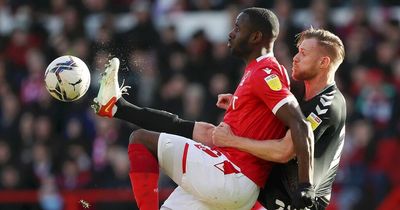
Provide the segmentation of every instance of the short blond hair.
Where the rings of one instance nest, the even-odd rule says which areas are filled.
[[[338,65],[342,63],[344,59],[345,53],[345,51],[344,46],[342,41],[339,37],[332,33],[326,30],[320,29],[315,29],[311,27],[311,28],[308,29],[296,35],[297,43],[297,47],[299,46],[304,39],[309,39],[313,38],[317,40],[320,46],[322,46],[327,52],[332,61]]]

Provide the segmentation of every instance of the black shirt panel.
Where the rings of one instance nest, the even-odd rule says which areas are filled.
[[[302,111],[307,120],[311,122],[313,129],[315,139],[314,154],[314,181],[317,203],[313,210],[325,209],[328,204],[330,199],[332,184],[335,178],[344,142],[344,134],[346,114],[346,108],[345,99],[335,84],[330,85],[310,100],[304,100],[304,87],[297,85],[294,91],[292,90],[299,102]],[[292,209],[290,203],[290,196],[296,191],[298,180],[298,168],[297,161],[294,159],[285,164],[278,164],[274,166],[264,189],[261,190],[259,201],[269,209]]]

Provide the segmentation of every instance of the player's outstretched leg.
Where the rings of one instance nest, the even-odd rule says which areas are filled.
[[[177,115],[160,110],[139,107],[125,100],[122,96],[124,94],[128,94],[127,91],[130,86],[119,86],[118,79],[118,74],[120,62],[118,58],[113,58],[106,65],[105,71],[102,75],[99,91],[97,96],[94,100],[92,107],[97,115],[105,117],[116,118],[132,123],[142,128],[159,132],[164,132],[184,136],[188,138],[192,137],[194,122],[180,119]]]
[[[128,153],[130,164],[130,170],[129,175],[136,202],[140,210],[154,210],[158,209],[159,202],[158,195],[158,187],[159,169],[158,162],[156,156],[149,151],[143,143],[143,138],[148,138],[146,131],[142,130],[138,130],[137,133],[135,130],[131,135],[129,140]]]
[[[105,72],[102,73],[102,77],[100,81],[100,88],[97,96],[94,100],[94,104],[92,106],[96,113],[101,116],[106,116],[111,118],[115,113],[117,109],[115,104],[119,98],[121,98],[122,94],[127,93],[127,89],[131,86],[119,86],[118,79],[118,74],[120,63],[119,58],[111,58],[105,66]]]

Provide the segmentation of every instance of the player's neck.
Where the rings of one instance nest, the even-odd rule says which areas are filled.
[[[269,43],[271,44],[267,47],[262,47],[259,49],[255,50],[251,53],[250,53],[248,57],[244,59],[247,65],[252,61],[260,57],[261,56],[266,55],[274,52],[272,51],[273,47],[273,43]]]
[[[334,83],[334,74],[320,74],[315,77],[309,80],[304,81],[305,85],[305,100],[309,100],[316,96],[328,86]]]

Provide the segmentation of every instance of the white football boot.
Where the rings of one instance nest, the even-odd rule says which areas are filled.
[[[98,94],[96,98],[93,99],[94,103],[92,107],[97,115],[105,117],[109,117],[112,118],[115,113],[117,109],[115,104],[120,97],[124,94],[128,94],[127,91],[130,86],[123,86],[123,83],[120,88],[118,81],[118,74],[120,63],[119,58],[111,58],[105,66],[105,72],[103,72],[100,81],[100,86]]]

